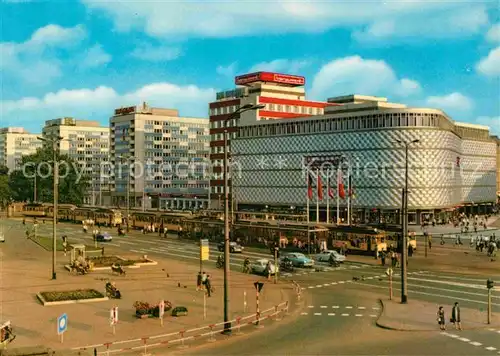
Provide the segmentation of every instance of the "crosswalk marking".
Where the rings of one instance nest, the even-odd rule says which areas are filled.
[[[321,313],[314,313],[315,316],[320,316],[323,314]]]
[[[342,316],[349,316],[349,314],[345,313],[346,314],[342,314]]]
[[[462,337],[457,339],[464,342],[470,342],[470,340],[466,338]]]
[[[475,342],[470,342],[471,345],[476,346],[481,346],[482,344],[483,343]]]
[[[334,316],[337,314],[333,313],[328,313],[328,316]]]
[[[367,309],[364,307],[360,307],[362,306],[358,307],[358,309]]]
[[[347,306],[344,308],[348,309],[352,309],[354,307],[350,306]]]
[[[356,317],[361,317],[364,315],[360,314],[355,314]]]
[[[308,313],[306,312],[302,312],[301,315],[308,315]]]
[[[320,308],[327,308],[327,306],[320,306]]]
[[[493,347],[489,346],[491,347],[486,347],[486,350],[492,351],[497,350],[495,349],[497,348]]]

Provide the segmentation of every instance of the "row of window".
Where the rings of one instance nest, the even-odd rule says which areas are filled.
[[[267,103],[269,104],[264,104],[265,106],[262,110],[272,111],[277,112],[281,112],[292,113],[308,115],[322,115],[325,109],[321,108],[295,105],[273,104]],[[240,107],[237,105],[233,105],[231,106],[225,106],[217,108],[213,108],[209,110],[209,115],[211,116],[228,114],[232,113]],[[306,104],[306,102],[303,103]]]
[[[218,133],[216,134],[211,134],[210,137],[211,141],[220,141],[224,139],[224,133]],[[227,138],[228,140],[233,139],[237,137],[237,132],[230,132],[232,133],[227,133]]]
[[[239,137],[255,137],[279,135],[292,134],[303,134],[325,132],[355,130],[372,129],[388,127],[422,126],[439,127],[440,119],[447,120],[439,114],[402,113],[385,114],[369,115],[346,118],[326,118],[319,120],[305,120],[296,122],[276,123],[265,125],[241,127],[239,131]]]
[[[181,127],[194,128],[198,128],[203,127],[203,124],[197,123],[180,122],[168,121],[148,120],[145,121],[145,126],[143,127],[150,129],[154,129],[154,125],[158,126],[161,125],[165,127]]]

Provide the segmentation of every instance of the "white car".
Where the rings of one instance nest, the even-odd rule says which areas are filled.
[[[266,259],[260,259],[255,261],[250,265],[250,269],[252,273],[259,274],[265,274],[266,272],[266,268],[268,264],[268,262],[270,262],[270,266],[271,274],[273,275],[276,273],[277,269],[274,264],[273,261]]]
[[[321,262],[329,262],[330,260],[330,256],[333,255],[334,261],[341,263],[343,263],[346,259],[345,255],[343,255],[338,252],[334,250],[326,250],[315,256],[316,261]]]

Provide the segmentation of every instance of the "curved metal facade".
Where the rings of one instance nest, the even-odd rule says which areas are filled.
[[[438,128],[411,128],[390,128],[359,131],[332,132],[313,134],[296,134],[267,137],[247,137],[232,141],[233,163],[233,180],[234,192],[238,203],[261,205],[304,205],[306,200],[306,170],[303,164],[304,156],[345,155],[351,163],[353,189],[355,194],[351,204],[356,207],[398,209],[401,204],[401,191],[404,185],[405,161],[404,147],[397,144],[396,140],[408,141],[419,139],[419,143],[412,145],[409,150],[409,209],[436,209],[452,207],[464,203],[494,202],[496,187],[496,145],[494,141],[477,141],[461,138],[451,131]],[[326,206],[326,172],[323,172],[324,199],[319,205]],[[335,191],[336,177],[332,177],[331,184]],[[342,206],[346,206],[346,201],[341,201]]]

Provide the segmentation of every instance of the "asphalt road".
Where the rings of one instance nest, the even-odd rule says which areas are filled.
[[[281,277],[288,280],[295,280],[302,286],[304,295],[303,306],[297,317],[277,323],[266,325],[262,332],[230,337],[226,342],[181,351],[170,349],[166,351],[154,350],[155,355],[165,355],[174,353],[196,355],[365,355],[485,355],[500,354],[500,330],[429,332],[416,332],[408,333],[384,330],[376,327],[375,322],[380,310],[376,302],[378,297],[388,294],[388,279],[385,273],[386,267],[347,263],[336,269],[325,267],[323,273],[305,269]],[[486,297],[485,280],[494,276],[481,275],[470,277],[413,269],[410,262],[408,280],[409,298],[450,305],[455,301],[459,301],[462,307],[481,310],[486,307]],[[143,236],[114,237],[113,242],[99,245],[128,252],[191,260],[196,264],[199,259],[199,248],[196,243],[170,238],[166,240],[152,234]],[[60,234],[68,234],[70,242],[91,244],[92,236],[81,231],[78,226],[61,225],[57,228]],[[240,269],[245,255],[252,259],[271,258],[270,254],[246,251],[243,255],[232,254],[231,259],[232,269]],[[51,224],[40,224],[39,235],[51,236]],[[500,295],[493,293],[493,312],[500,312]],[[7,224],[22,232],[21,223],[10,220]],[[211,252],[211,263],[215,263],[218,252]],[[396,273],[394,288],[395,296],[399,291]]]

